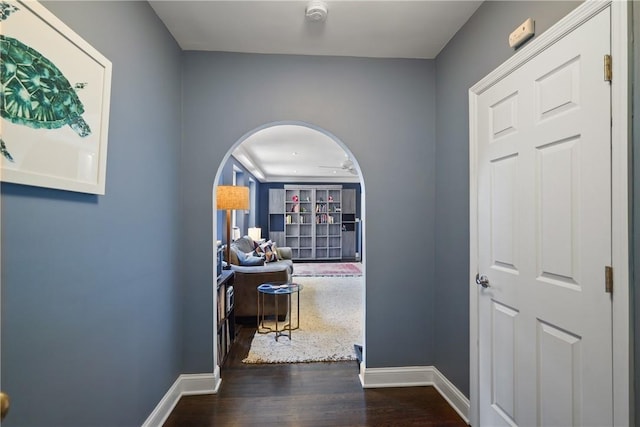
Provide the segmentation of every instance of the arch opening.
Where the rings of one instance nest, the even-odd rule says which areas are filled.
[[[212,241],[213,252],[215,256],[218,242],[225,242],[226,237],[221,225],[224,225],[225,218],[222,211],[217,211],[216,200],[216,192],[218,185],[227,185],[232,182],[221,182],[227,166],[238,148],[249,139],[263,131],[285,126],[294,126],[301,127],[319,134],[338,146],[344,153],[350,163],[349,167],[357,178],[357,182],[360,187],[359,235],[357,245],[357,256],[362,265],[362,277],[363,289],[361,297],[362,307],[362,325],[361,338],[362,352],[359,356],[363,362],[366,358],[366,259],[365,253],[366,243],[366,192],[363,175],[355,155],[351,152],[346,144],[330,132],[310,123],[298,121],[278,121],[264,124],[247,132],[238,139],[229,149],[218,166],[212,187],[213,196],[212,217],[213,234]],[[220,365],[217,332],[218,328],[216,312],[218,305],[218,292],[213,292],[214,296],[213,301],[213,356],[214,376],[218,385],[220,381]],[[253,177],[246,180],[237,180],[237,167],[232,167],[234,184],[250,186],[256,184]],[[257,226],[255,217],[244,224],[245,228]],[[212,284],[216,284],[218,277],[217,268],[213,268]],[[260,181],[261,176],[251,174]],[[268,237],[268,228],[266,235],[263,231],[262,237]],[[268,208],[259,206],[260,211]],[[287,181],[276,181],[284,184]],[[299,142],[304,145],[304,140]],[[251,194],[256,194],[254,189]],[[290,177],[293,181],[296,177]],[[315,181],[309,181],[310,185]]]

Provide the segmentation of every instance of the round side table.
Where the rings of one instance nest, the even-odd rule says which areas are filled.
[[[292,330],[299,329],[300,309],[300,302],[299,298],[300,292],[304,287],[300,284],[295,283],[279,284],[264,283],[257,287],[257,332],[263,334],[274,332],[276,342],[280,336],[286,336],[291,340]],[[275,329],[269,326],[265,326],[265,317],[264,302],[266,295],[272,295],[275,301]],[[282,330],[279,328],[278,311],[278,300],[280,295],[286,296],[288,323],[283,324]],[[292,312],[292,294],[296,294],[296,311],[297,311],[295,328],[293,325]]]

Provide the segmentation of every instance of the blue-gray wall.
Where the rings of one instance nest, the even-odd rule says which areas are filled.
[[[469,162],[468,89],[515,53],[507,44],[507,35],[519,24],[531,16],[535,21],[536,34],[540,34],[576,7],[580,2],[506,1],[488,1],[483,4],[436,58],[437,104],[436,121],[437,125],[436,172],[436,214],[435,333],[435,363],[438,369],[464,393],[469,396],[469,175]]]
[[[225,155],[244,134],[264,124],[285,121],[300,121],[318,126],[339,138],[355,156],[363,172],[366,198],[366,270],[367,280],[366,303],[366,364],[371,367],[427,365],[433,363],[433,296],[435,188],[435,97],[434,62],[427,60],[387,60],[195,52],[185,52],[183,75],[184,86],[182,170],[185,220],[182,233],[185,258],[189,260],[185,273],[185,372],[206,372],[212,370],[211,331],[212,317],[211,290],[212,228],[211,221],[212,189],[216,170],[210,166],[221,164]]]
[[[2,389],[11,394],[12,406],[3,426],[140,426],[181,372],[182,324],[179,258],[179,183],[181,80],[179,48],[146,2],[46,2],[45,6],[113,62],[106,192],[105,197],[2,183],[2,196]]]

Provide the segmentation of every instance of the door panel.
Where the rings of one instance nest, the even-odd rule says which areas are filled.
[[[538,341],[540,396],[538,420],[540,426],[567,426],[582,425],[580,417],[582,413],[580,394],[581,386],[581,338],[538,320]],[[566,402],[559,406],[557,402]]]
[[[518,158],[514,155],[491,161],[491,241],[493,266],[502,268],[513,273],[517,272],[516,261],[517,225],[517,206],[516,202],[517,198],[515,180]]]
[[[492,367],[492,379],[494,386],[492,392],[492,404],[506,422],[512,423],[515,417],[515,385],[514,381],[516,369],[516,321],[518,312],[497,302],[493,302],[492,335],[492,358],[493,362]]]
[[[579,217],[578,206],[580,205],[579,178],[580,147],[578,137],[572,137],[540,147],[536,150],[538,175],[539,179],[538,184],[540,196],[537,215],[538,221],[537,227],[540,231],[540,250],[538,257],[540,264],[538,275],[541,280],[548,279],[547,283],[563,284],[575,286],[578,282],[576,275],[579,271],[579,259],[580,235],[577,221]]]

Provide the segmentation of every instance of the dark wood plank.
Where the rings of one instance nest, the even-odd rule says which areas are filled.
[[[217,426],[225,425],[246,426],[292,425],[297,426],[466,426],[466,424],[433,387],[363,389],[359,381],[357,362],[310,363],[258,365],[243,364],[242,359],[246,357],[255,328],[243,326],[222,368],[222,387],[217,395],[193,396],[182,397],[165,423],[164,427]]]

